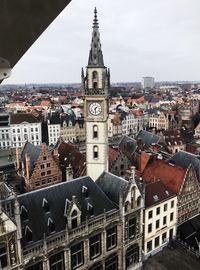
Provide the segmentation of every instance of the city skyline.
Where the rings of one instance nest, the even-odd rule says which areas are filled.
[[[64,10],[28,51],[14,68],[11,77],[3,82],[4,84],[15,83],[80,83],[80,69],[87,63],[88,57],[87,52],[90,47],[91,23],[91,17],[94,7],[97,7],[100,26],[102,44],[106,61],[105,65],[112,69],[111,82],[122,82],[141,81],[143,76],[151,76],[155,77],[156,81],[184,81],[188,80],[195,81],[200,79],[198,73],[198,63],[200,59],[200,54],[198,49],[200,41],[198,24],[199,20],[198,13],[198,8],[200,4],[197,0],[190,1],[186,0],[183,1],[177,0],[164,3],[159,0],[144,0],[139,3],[136,1],[127,0],[125,8],[122,1],[115,2],[102,0],[90,1],[86,5],[77,0],[70,3],[68,7]]]

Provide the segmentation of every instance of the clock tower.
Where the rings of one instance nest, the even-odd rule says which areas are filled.
[[[109,70],[104,66],[103,55],[101,47],[100,39],[100,35],[96,9],[95,7],[93,26],[91,46],[89,56],[88,64],[86,68],[86,74],[84,74],[84,70],[82,68],[82,82],[84,101],[84,109],[86,128],[86,163],[87,175],[91,177],[95,181],[101,174],[104,170],[108,171],[108,126],[107,122],[108,116],[108,91],[110,87],[110,74]]]

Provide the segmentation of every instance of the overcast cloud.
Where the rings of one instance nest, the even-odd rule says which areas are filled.
[[[28,51],[13,70],[12,77],[4,81],[4,84],[11,83],[65,83],[80,82],[80,70],[87,65],[91,37],[94,6],[97,6],[100,27],[102,48],[103,49],[105,65],[111,69],[111,78],[112,82],[126,82],[141,81],[141,76],[154,76],[157,81],[166,80],[200,80],[200,18],[199,14],[200,6],[200,0],[95,0],[73,0]]]

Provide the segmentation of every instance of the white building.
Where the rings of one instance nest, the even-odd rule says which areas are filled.
[[[174,238],[176,236],[177,214],[177,196],[172,192],[164,185],[163,185],[161,181],[149,183],[146,185],[145,196],[145,202],[144,225],[144,253],[145,259],[161,250],[165,246],[166,246],[170,239]]]
[[[142,89],[149,88],[154,88],[155,84],[155,80],[154,77],[143,77],[142,80]]]
[[[31,113],[18,113],[14,114],[11,114],[10,117],[11,138],[12,142],[12,147],[23,147],[23,146],[27,140],[28,141],[36,146],[41,145],[42,141],[41,121]]]
[[[0,149],[12,148],[11,147],[12,143],[11,142],[11,129],[9,123],[9,115],[7,114],[0,114]]]

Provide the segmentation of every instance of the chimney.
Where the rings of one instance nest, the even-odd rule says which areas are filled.
[[[30,178],[31,165],[30,161],[30,157],[27,153],[25,156],[26,166],[26,177],[28,181]]]
[[[20,168],[21,163],[20,159],[21,153],[21,149],[20,148],[16,148],[16,166],[18,171]]]
[[[66,181],[72,180],[73,178],[73,170],[71,164],[68,165],[70,166],[66,167]]]

